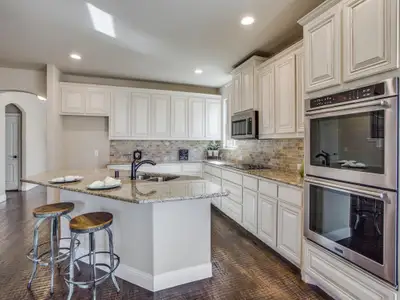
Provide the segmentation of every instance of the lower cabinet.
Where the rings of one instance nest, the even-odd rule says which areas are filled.
[[[212,197],[212,202],[217,208],[221,208],[221,197],[214,197],[213,199]],[[213,183],[218,185],[221,186],[221,179],[217,177],[214,177],[213,175],[212,180]]]
[[[243,225],[246,229],[254,234],[257,234],[257,224],[258,214],[257,216],[258,208],[258,196],[257,192],[244,188],[243,191]]]
[[[232,200],[228,197],[222,197],[221,204],[221,210],[227,215],[235,221],[240,224],[242,224],[242,205],[239,204]]]
[[[344,260],[336,257],[310,242],[304,241],[304,249],[302,275],[304,281],[314,284],[316,284],[335,299],[351,300],[355,299],[366,300],[393,300],[397,299],[397,293],[393,287],[389,287],[388,284],[379,281],[368,275],[364,274],[357,268],[348,263]]]
[[[279,252],[289,260],[296,264],[296,265],[300,265],[301,257],[301,209],[290,204],[288,204],[281,200],[279,200],[278,205],[278,223],[277,248]]]
[[[265,243],[272,248],[276,248],[277,232],[277,206],[278,200],[260,194],[258,201],[258,237]]]

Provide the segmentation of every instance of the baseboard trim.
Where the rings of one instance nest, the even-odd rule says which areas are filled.
[[[7,194],[3,194],[1,195],[0,196],[0,203],[5,202],[7,198],[6,195]]]

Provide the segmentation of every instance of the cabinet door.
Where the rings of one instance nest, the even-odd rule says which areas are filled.
[[[259,75],[259,94],[260,104],[259,102],[261,112],[260,113],[260,118],[259,133],[261,136],[264,135],[273,134],[275,131],[275,103],[274,105],[275,97],[274,67],[273,65],[269,65],[260,70]]]
[[[257,192],[247,189],[243,189],[243,226],[248,230],[254,234],[257,234],[258,204],[258,197]]]
[[[280,200],[278,207],[278,226],[277,247],[278,251],[284,256],[295,264],[300,265],[301,251],[301,212],[300,208],[295,207]]]
[[[110,128],[110,138],[125,138],[130,137],[131,133],[131,119],[130,121],[131,113],[130,115],[131,107],[131,93],[127,91],[128,92],[120,91],[114,91],[113,93],[111,107],[111,113],[109,118]]]
[[[170,95],[151,95],[151,124],[152,132],[151,136],[159,138],[169,138],[170,136]]]
[[[108,116],[110,112],[110,91],[102,88],[88,88],[86,94],[86,114],[95,115]]]
[[[309,92],[341,84],[341,80],[340,76],[341,72],[340,65],[341,41],[341,3],[339,3],[303,27],[304,35],[305,63],[305,77],[306,91]]]
[[[187,138],[189,134],[188,121],[188,97],[172,96],[171,99],[171,137],[176,138]]]
[[[232,102],[233,104],[232,108],[234,113],[241,111],[241,107],[242,87],[242,80],[241,73],[239,72],[233,76],[232,82],[233,86]]]
[[[201,98],[190,98],[189,101],[189,137],[192,139],[200,139],[200,140],[205,138],[205,100]]]
[[[213,205],[220,209],[221,207],[221,197],[214,197],[213,199],[212,197],[212,201]],[[221,179],[217,177],[214,177],[213,175],[212,179],[212,183],[217,184],[215,185],[221,186]],[[209,192],[208,190],[207,192]]]
[[[254,101],[253,103],[254,97],[254,70],[253,65],[242,70],[242,75],[241,79],[242,81],[241,102],[241,110],[253,109],[254,107]]]
[[[221,101],[219,100],[210,99],[206,99],[206,138],[210,139],[219,140],[221,139]]]
[[[302,50],[297,53],[296,54],[296,117],[296,131],[299,132],[304,132],[304,53]]]
[[[275,129],[276,133],[293,133],[296,131],[295,124],[295,111],[296,101],[295,78],[295,58],[294,53],[276,62],[275,67]]]
[[[64,87],[62,88],[61,89],[61,98],[62,104],[61,113],[68,114],[84,114],[86,109],[85,105],[86,101],[86,93],[85,88],[77,87]]]
[[[132,134],[131,134],[133,138],[145,138],[150,137],[150,98],[151,100],[150,94],[142,93],[132,93],[132,102],[131,123],[132,125],[131,130]]]
[[[343,5],[343,44],[344,58],[343,56],[344,81],[349,81],[398,68],[398,32],[397,15],[398,11],[397,0],[346,0]]]
[[[231,82],[224,86],[224,87],[222,91],[222,104],[221,102],[223,112],[222,116],[223,120],[222,125],[223,123],[223,127],[222,130],[225,135],[227,140],[231,139],[231,128],[232,106],[232,100],[233,102],[232,95],[232,82]]]
[[[264,242],[271,247],[274,248],[276,247],[277,229],[277,200],[273,198],[270,198],[260,194],[258,201],[258,237]]]

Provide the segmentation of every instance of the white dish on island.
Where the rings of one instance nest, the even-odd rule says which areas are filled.
[[[67,176],[54,178],[50,180],[49,179],[49,183],[57,184],[64,183],[68,183],[81,181],[84,177],[83,176],[73,175],[69,175]]]
[[[116,188],[121,186],[121,180],[119,180],[108,176],[102,181],[95,181],[89,185],[88,184],[87,189],[92,190],[104,190]]]

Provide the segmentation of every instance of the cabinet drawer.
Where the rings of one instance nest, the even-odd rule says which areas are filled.
[[[212,168],[212,173],[214,176],[221,177],[221,169],[213,167]]]
[[[201,164],[193,163],[182,163],[182,172],[185,173],[201,173],[202,167],[201,169]]]
[[[242,223],[242,206],[238,204],[226,197],[222,197],[222,201],[221,206],[222,211],[234,220],[239,223]]]
[[[246,176],[243,176],[243,186],[248,189],[250,189],[256,191],[258,190],[258,180],[254,178]]]
[[[324,291],[338,299],[361,299],[365,300],[370,299],[393,300],[397,299],[395,290],[380,282],[364,272],[337,258],[332,254],[328,254],[309,243],[305,241],[303,269],[305,273],[313,279]]]
[[[222,172],[222,178],[230,181],[239,185],[242,185],[242,175],[232,172],[224,170]]]
[[[243,191],[242,186],[240,186],[225,180],[222,181],[223,190],[226,190],[230,192],[230,194],[226,197],[229,198],[233,201],[237,202],[238,204],[242,204],[243,200],[242,198],[243,194],[242,195]]]
[[[297,206],[300,207],[302,206],[302,191],[292,188],[284,186],[279,186],[278,193],[278,198],[283,200],[287,202]]]
[[[276,183],[260,180],[259,183],[259,192],[265,195],[276,198],[277,196],[278,191],[278,187]]]
[[[204,167],[204,172],[212,175],[212,169],[214,168],[210,167],[212,166],[206,165]]]

